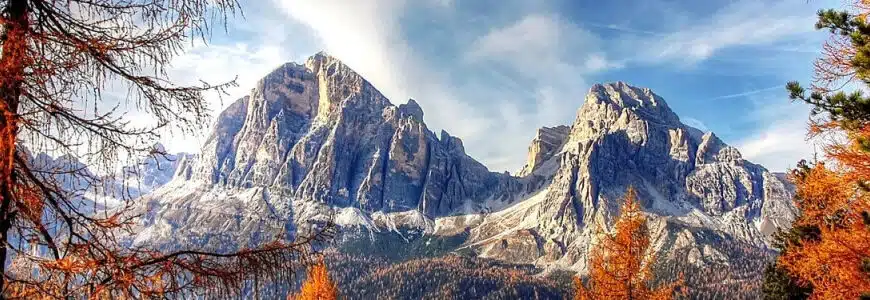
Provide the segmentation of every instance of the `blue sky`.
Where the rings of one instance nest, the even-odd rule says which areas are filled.
[[[783,88],[787,80],[811,80],[811,64],[827,34],[813,29],[817,9],[843,7],[838,1],[750,0],[720,1],[637,1],[413,0],[270,0],[241,2],[245,16],[231,19],[227,33],[216,30],[208,46],[197,44],[173,62],[172,77],[182,82],[195,80],[222,81],[238,76],[239,85],[222,101],[209,97],[215,111],[246,93],[259,78],[285,61],[300,61],[322,49],[339,58],[366,77],[396,105],[414,97],[425,110],[425,120],[432,130],[444,129],[464,140],[467,152],[495,171],[516,171],[525,161],[527,147],[537,127],[571,124],[588,88],[595,83],[621,80],[637,86],[648,87],[664,98],[685,123],[713,132],[742,151],[745,157],[780,172],[813,153],[815,148],[804,138],[808,109],[802,104],[790,104]],[[197,151],[203,137],[166,136],[163,141],[171,151]]]

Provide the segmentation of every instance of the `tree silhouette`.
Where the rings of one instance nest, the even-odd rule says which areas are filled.
[[[147,155],[162,155],[150,147],[164,129],[186,133],[201,129],[210,118],[203,96],[205,92],[221,92],[234,81],[216,85],[178,86],[170,82],[165,68],[176,55],[182,53],[186,42],[206,41],[213,23],[223,23],[240,9],[236,0],[75,0],[57,1],[35,0],[5,0],[0,3],[0,147],[0,267],[4,271],[0,283],[0,297],[32,298],[38,296],[54,298],[87,295],[96,298],[144,298],[189,293],[235,294],[252,281],[255,287],[268,279],[280,279],[292,275],[296,265],[305,262],[312,242],[324,239],[329,232],[315,228],[310,237],[300,237],[293,242],[280,238],[256,248],[237,249],[232,252],[211,252],[200,249],[189,249],[168,253],[146,248],[129,246],[122,238],[137,218],[128,214],[130,201],[113,210],[98,209],[82,197],[87,192],[112,190],[105,178],[75,165],[58,168],[36,164],[32,153],[47,151],[72,157],[109,171],[123,158],[135,159]],[[123,111],[134,109],[150,118],[150,125],[132,125]],[[129,195],[111,194],[126,199]]]
[[[575,278],[575,284],[578,289],[574,299],[671,299],[679,283],[673,283],[654,289],[650,286],[653,279],[652,269],[655,259],[650,248],[649,232],[646,219],[637,200],[635,190],[630,187],[627,192],[612,234],[602,234],[600,243],[593,249],[589,263],[589,270],[588,287],[584,286],[580,278]]]

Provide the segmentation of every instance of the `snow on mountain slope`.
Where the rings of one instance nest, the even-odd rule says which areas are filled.
[[[436,237],[469,233],[461,248],[485,257],[583,270],[596,227],[607,228],[618,213],[621,198],[628,187],[634,185],[652,221],[655,244],[664,254],[688,251],[698,263],[722,258],[714,235],[765,248],[772,228],[789,225],[794,216],[788,184],[759,165],[743,160],[739,152],[711,134],[686,126],[658,94],[620,82],[593,86],[572,125],[541,129],[530,147],[529,160],[518,177],[492,172],[465,153],[461,140],[442,131],[438,136],[423,123],[423,111],[414,100],[395,107],[370,84],[340,61],[321,52],[301,64],[287,63],[263,78],[249,94],[233,103],[221,115],[200,156],[181,160],[172,181],[140,199],[136,212],[144,215],[139,243],[208,245],[222,247],[254,244],[275,235],[292,235],[317,221],[331,218],[347,229],[399,233],[410,228]]]
[[[691,235],[691,227],[711,229],[760,247],[767,245],[771,231],[761,224],[788,226],[796,213],[790,202],[791,194],[785,183],[762,167],[743,160],[736,149],[725,144],[711,133],[701,134],[698,130],[682,124],[661,98],[647,89],[641,89],[619,82],[592,87],[561,149],[550,160],[559,165],[548,186],[536,195],[512,207],[490,214],[458,216],[439,220],[439,224],[450,223],[473,227],[469,246],[480,248],[482,256],[547,264],[551,263],[585,269],[586,254],[594,241],[594,231],[600,227],[606,228],[618,214],[621,198],[629,186],[635,187],[652,221],[658,247],[695,247],[703,251],[705,246],[679,239],[680,235]],[[669,222],[689,227],[679,231],[663,230]],[[441,225],[439,229],[450,232],[453,226]]]
[[[194,156],[186,153],[167,154],[162,144],[157,143],[153,147],[153,154],[142,158],[138,163],[122,167],[116,174],[105,175],[97,174],[85,163],[80,161],[75,155],[63,155],[55,157],[43,152],[34,155],[25,145],[18,146],[18,152],[28,163],[28,167],[38,176],[43,176],[49,185],[57,185],[58,189],[65,192],[65,196],[74,201],[85,203],[82,208],[82,212],[92,212],[114,207],[125,201],[133,199],[145,194],[156,188],[164,185],[173,179],[178,166]]]
[[[133,198],[146,194],[155,189],[166,184],[174,178],[179,166],[185,164],[185,161],[194,157],[193,155],[186,153],[178,153],[172,154],[167,152],[162,144],[158,143],[153,146],[154,155],[146,156],[137,164],[123,167],[119,173],[111,180],[118,181],[116,185]]]

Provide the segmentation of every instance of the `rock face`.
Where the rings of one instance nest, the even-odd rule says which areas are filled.
[[[373,213],[386,214],[412,212],[417,220],[428,220],[453,213],[468,205],[496,198],[506,198],[521,187],[520,181],[507,175],[489,172],[482,164],[467,156],[461,140],[442,131],[437,135],[423,124],[423,111],[414,100],[395,107],[369,83],[335,58],[319,52],[303,64],[288,63],[278,68],[261,80],[249,95],[231,104],[220,116],[199,157],[182,162],[172,183],[144,198],[154,213],[145,221],[159,224],[169,214],[177,214],[182,206],[186,211],[185,218],[197,216],[197,212],[221,210],[224,215],[266,215],[275,220],[290,220],[287,228],[294,229],[293,219],[310,220],[326,217],[325,211],[336,209],[347,224],[369,224]],[[230,221],[235,228],[263,227],[259,218]],[[201,225],[181,222],[170,230]],[[248,191],[256,200],[237,198]],[[219,197],[222,203],[213,202]]]
[[[242,245],[256,243],[274,234],[293,234],[313,220],[331,218],[344,228],[363,228],[376,232],[401,232],[409,227],[435,237],[463,233],[469,236],[460,248],[471,249],[480,256],[583,270],[595,226],[609,226],[618,212],[621,197],[629,186],[634,186],[651,219],[658,250],[674,254],[674,248],[695,249],[698,262],[719,258],[716,245],[707,242],[711,233],[764,247],[773,228],[789,225],[794,216],[788,184],[758,165],[743,160],[739,152],[712,135],[684,125],[663,99],[648,89],[636,88],[621,82],[592,86],[572,125],[540,128],[529,149],[529,159],[517,177],[493,172],[466,154],[461,140],[442,131],[437,135],[423,123],[423,109],[413,100],[395,107],[362,77],[336,59],[320,52],[302,64],[286,63],[262,79],[252,91],[222,112],[200,155],[180,160],[173,181],[143,197],[137,211],[144,216],[138,243],[185,243],[221,245]]]
[[[716,259],[715,245],[702,244],[692,228],[710,229],[715,233],[737,238],[741,241],[761,247],[767,244],[771,228],[789,225],[795,213],[790,201],[791,193],[785,183],[762,167],[743,160],[736,149],[725,144],[714,135],[682,124],[661,98],[650,91],[619,82],[592,86],[560,150],[541,165],[551,164],[557,166],[548,185],[536,195],[502,211],[474,216],[457,216],[443,222],[473,226],[471,245],[479,248],[482,255],[497,258],[509,257],[515,261],[521,257],[529,262],[559,265],[585,269],[586,254],[594,238],[593,231],[599,226],[608,227],[616,217],[625,191],[633,186],[650,216],[656,244],[660,251],[671,253],[673,248],[691,248],[700,251],[705,258]]]
[[[172,154],[167,152],[162,144],[158,143],[153,146],[154,155],[145,157],[137,164],[129,166],[123,167],[120,173],[113,178],[116,188],[116,197],[127,198],[134,198],[148,193],[154,189],[164,185],[173,179],[180,166],[185,164],[187,160],[193,157],[190,153],[178,153]]]
[[[312,57],[303,65],[287,64],[274,71],[261,81],[248,97],[239,100],[221,115],[215,130],[204,147],[204,154],[197,163],[190,166],[191,176],[184,179],[201,183],[236,188],[268,187],[278,189],[299,201],[315,201],[338,207],[354,207],[369,212],[381,211],[386,212],[417,210],[431,217],[449,213],[468,199],[481,199],[491,196],[500,185],[508,183],[509,177],[488,172],[484,166],[466,155],[461,140],[442,131],[438,137],[423,124],[423,111],[414,100],[396,107],[366,81],[338,60],[321,53]]]
[[[80,208],[87,212],[110,208],[127,201],[146,194],[156,188],[164,185],[173,179],[179,166],[192,156],[186,153],[167,154],[162,144],[157,143],[153,147],[154,155],[144,157],[135,164],[122,167],[120,172],[110,175],[101,175],[92,171],[87,164],[82,162],[75,155],[63,155],[55,157],[43,152],[34,154],[24,145],[18,145],[19,155],[28,162],[28,167],[50,186],[55,184],[73,202],[81,201],[87,203]]]
[[[550,159],[562,148],[571,129],[569,126],[560,125],[555,127],[543,127],[537,131],[536,135],[529,147],[527,164],[516,174],[522,177],[533,173],[540,168],[542,164]]]

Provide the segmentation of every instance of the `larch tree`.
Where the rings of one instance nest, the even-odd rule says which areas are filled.
[[[321,259],[318,264],[312,266],[308,269],[306,280],[304,281],[298,294],[294,295],[289,295],[287,299],[306,300],[335,300],[338,296],[338,290],[335,284],[330,277],[326,266],[323,260]]]
[[[585,287],[580,278],[574,278],[577,291],[574,299],[590,299],[595,300],[618,299],[671,299],[679,286],[679,282],[666,285],[656,288],[650,287],[654,279],[652,268],[656,258],[650,247],[649,231],[646,218],[636,198],[636,194],[633,188],[629,188],[627,192],[618,218],[615,223],[612,234],[600,234],[601,239],[593,249],[590,257],[589,266],[588,281]]]
[[[234,81],[215,85],[180,86],[171,83],[166,70],[172,59],[183,52],[187,43],[207,40],[213,24],[223,24],[241,8],[235,0],[1,0],[0,6],[0,175],[0,298],[62,298],[87,296],[93,298],[148,298],[207,293],[214,295],[239,294],[244,289],[256,289],[270,280],[284,280],[306,261],[314,243],[328,237],[330,224],[316,224],[309,236],[281,237],[257,247],[221,252],[192,249],[167,252],[130,245],[124,242],[137,218],[129,214],[130,200],[113,210],[97,209],[82,199],[87,191],[106,190],[105,179],[81,167],[52,168],[39,165],[30,153],[49,151],[113,169],[120,159],[159,155],[149,146],[166,130],[187,133],[201,129],[211,120],[203,97],[206,92],[221,92]],[[125,114],[128,109],[151,117],[150,125],[133,125]]]
[[[870,9],[870,0],[855,1],[851,8],[843,11],[823,10],[818,13],[817,29],[829,30],[832,35],[822,48],[822,56],[814,63],[815,77],[809,91],[796,82],[790,82],[787,86],[791,99],[808,103],[813,107],[808,134],[823,144],[824,156],[820,161],[809,162],[803,161],[790,174],[796,186],[795,204],[800,212],[791,229],[778,235],[777,246],[781,251],[775,265],[767,269],[764,290],[766,299],[845,299],[870,298],[870,181],[870,97],[864,95],[860,88],[870,86],[870,27],[866,19]],[[843,90],[849,86],[858,88],[851,92]]]

